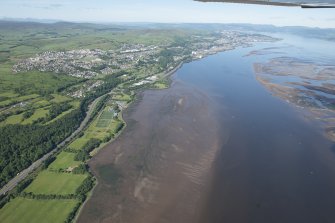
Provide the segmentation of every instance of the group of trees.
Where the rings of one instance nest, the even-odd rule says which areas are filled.
[[[86,196],[87,193],[93,188],[94,184],[94,182],[93,177],[87,177],[83,182],[76,190],[75,194],[78,196]],[[83,202],[85,199],[84,197],[84,199]]]
[[[171,50],[167,49],[165,49],[163,50],[159,53],[159,58],[158,62],[160,67],[164,70],[168,67],[168,65],[174,62],[173,56],[176,54]]]
[[[82,100],[79,108],[72,111],[51,123],[44,124],[58,116],[62,113],[72,108],[70,104],[66,102],[62,103],[53,103],[50,108],[48,116],[27,125],[22,125],[18,124],[12,125],[6,125],[0,128],[0,187],[3,186],[19,172],[26,168],[45,154],[53,149],[77,128],[85,116],[89,104],[98,97],[107,93],[117,86],[121,81],[118,77],[126,73],[121,72],[104,78],[104,83],[84,98]],[[78,210],[86,198],[87,193],[94,187],[94,179],[89,173],[89,176],[76,191],[76,194],[62,195],[47,195],[27,193],[21,192],[31,183],[32,179],[29,179],[19,184],[18,188],[14,194],[8,195],[0,198],[0,208],[9,201],[12,196],[20,196],[36,199],[77,199],[80,201],[72,211],[65,222],[72,222],[75,217]],[[97,139],[92,139],[87,142],[82,150],[77,153],[75,159],[83,161],[87,160],[91,151],[100,145],[101,141]],[[86,164],[81,164],[73,170],[73,174],[88,174],[88,168]],[[103,107],[109,96],[105,96],[97,105],[97,112]],[[35,113],[33,109],[23,112],[24,119],[31,117]],[[47,168],[56,158],[52,157],[43,162],[43,168]],[[0,119],[7,119],[8,115],[0,117]],[[117,129],[122,129],[122,126]]]
[[[14,125],[6,125],[0,128],[0,187],[1,187],[18,173],[30,165],[45,154],[53,149],[76,129],[85,116],[89,104],[96,98],[107,93],[117,86],[120,82],[119,76],[123,75],[124,71],[104,78],[104,83],[88,95],[82,100],[79,108],[73,110],[59,119],[46,125],[40,125],[39,122],[46,122],[56,117],[63,112],[73,107],[67,103],[56,103],[51,106],[46,120],[39,120],[31,124],[25,125],[16,124]],[[87,157],[88,151],[91,149],[86,149],[82,156],[81,160]]]
[[[34,120],[34,124],[41,123],[45,123],[55,118],[62,113],[74,107],[67,102],[62,102],[64,103],[53,103],[50,107],[49,112],[46,117],[40,118],[36,120]],[[23,120],[26,119],[30,118],[35,112],[35,109],[31,108],[24,111],[22,111],[18,110],[14,112],[10,112],[6,113],[0,115],[0,122],[3,121],[8,117],[12,115],[14,115],[22,113],[22,116]]]
[[[88,168],[87,164],[80,164],[79,166],[75,167],[72,171],[73,174],[83,174],[87,173],[88,169]]]
[[[62,102],[64,103],[54,103],[50,106],[48,114],[44,117],[39,118],[33,121],[33,124],[44,123],[44,124],[47,122],[52,120],[64,112],[72,108],[73,108],[73,106],[67,102]]]
[[[42,167],[43,169],[47,169],[52,162],[55,161],[56,157],[55,156],[51,156],[49,157],[44,161],[42,165],[44,165]]]
[[[34,114],[35,110],[33,109],[29,109],[31,110],[27,110],[27,111],[23,113],[22,117],[24,118],[22,119],[28,119],[29,118]]]
[[[112,75],[106,76],[104,79],[104,83],[100,86],[93,92],[91,92],[87,95],[85,97],[82,101],[81,104],[81,108],[84,112],[85,111],[87,110],[89,104],[95,99],[109,92],[119,84],[121,83],[121,81],[118,77],[126,73],[121,71],[117,73]]]
[[[109,95],[106,95],[104,96],[99,100],[94,109],[92,113],[91,114],[91,119],[90,121],[94,119],[95,116],[96,118],[96,116],[101,110],[104,106],[107,100],[110,98]]]
[[[92,176],[88,176],[83,182],[80,187],[77,188],[76,192],[76,196],[80,201],[73,209],[65,221],[65,223],[69,223],[73,222],[74,219],[78,210],[83,202],[86,200],[87,193],[92,190],[92,189],[94,186],[94,179]]]
[[[49,120],[51,120],[55,118],[63,112],[68,110],[72,108],[72,105],[68,104],[70,103],[64,102],[62,103],[55,103],[50,106],[49,111],[49,112],[46,119]]]
[[[122,121],[120,124],[119,122],[116,128],[115,133],[116,134],[121,131],[124,126],[124,124]]]
[[[7,125],[0,128],[0,182],[0,186],[2,186],[12,178],[19,172],[30,165],[35,161],[54,148],[74,131],[79,125],[84,116],[84,114],[78,109],[71,112],[60,119],[47,125],[35,125],[37,124],[23,125],[18,124],[12,125]]]
[[[90,158],[89,153],[92,151],[96,148],[101,144],[101,141],[99,139],[93,138],[92,139],[91,138],[75,156],[74,159],[76,161],[85,161]]]
[[[6,121],[6,118],[14,114],[14,113],[7,112],[9,113],[4,113],[0,114],[0,122],[4,121],[5,119]]]
[[[26,193],[28,192],[23,192],[19,195],[22,197],[28,198],[30,199],[43,200],[60,199],[74,199],[78,198],[78,196],[74,194],[68,194],[64,195],[56,194],[33,194],[32,192]]]

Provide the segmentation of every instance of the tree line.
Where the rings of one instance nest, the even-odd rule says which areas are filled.
[[[120,83],[119,76],[125,73],[121,72],[115,75],[104,77],[104,83],[95,90],[86,96],[81,102],[79,108],[73,110],[59,119],[47,125],[43,125],[36,123],[25,125],[16,124],[12,125],[7,125],[0,128],[0,187],[3,186],[19,172],[26,168],[45,154],[53,149],[76,129],[84,118],[89,104],[96,98],[107,93],[117,86]],[[70,108],[68,104],[64,103],[51,106],[49,116],[53,117],[61,112]]]
[[[84,114],[78,109],[71,112],[60,119],[47,125],[36,125],[38,124],[22,125],[18,124],[5,126],[0,128],[0,158],[1,156],[0,165],[0,186],[2,186],[12,178],[19,172],[30,165],[36,160],[40,158],[45,154],[53,149],[76,129],[84,118]]]
[[[74,158],[75,161],[85,161],[90,158],[89,153],[92,151],[96,148],[100,146],[101,142],[99,139],[93,138],[92,139],[88,139],[90,140],[84,145],[82,149],[78,152],[77,153]]]

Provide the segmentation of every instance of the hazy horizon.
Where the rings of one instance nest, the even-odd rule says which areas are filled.
[[[202,22],[204,23],[198,22],[156,22],[150,21],[152,22],[140,21],[133,21],[135,22],[129,21],[125,22],[119,21],[77,21],[70,20],[52,19],[46,19],[32,18],[26,17],[28,18],[10,17],[0,17],[0,21],[9,22],[28,22],[46,24],[64,23],[83,24],[109,25],[135,25],[137,24],[142,25],[140,24],[147,25],[145,24],[151,25],[149,24],[156,25],[154,24],[161,25],[199,25],[203,24],[204,25],[208,24],[217,25],[249,25],[270,26],[282,28],[289,27],[295,27],[322,29],[335,29],[335,27],[322,27],[298,25],[288,25],[262,24],[263,23],[257,24],[245,22],[243,24],[242,22],[238,23],[230,22]]]
[[[140,2],[135,0],[125,0],[121,2],[114,0],[109,1],[105,0],[92,1],[64,0],[4,0],[0,9],[0,18],[5,19],[11,18],[18,19],[22,18],[65,21],[74,22],[109,23],[215,23],[238,23],[259,24],[281,26],[300,26],[326,28],[335,28],[335,16],[334,9],[302,9],[298,7],[278,7],[272,6],[220,3],[203,3],[190,0],[178,0],[164,1],[144,0]]]

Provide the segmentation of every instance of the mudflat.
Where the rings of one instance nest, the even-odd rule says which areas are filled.
[[[143,91],[137,101],[130,106],[124,115],[127,126],[122,135],[115,141],[99,152],[89,163],[91,169],[98,180],[98,184],[94,190],[92,196],[81,212],[78,222],[135,222],[139,223],[178,222],[197,222],[205,197],[208,186],[206,182],[210,182],[212,164],[220,144],[223,137],[218,137],[218,125],[213,117],[214,109],[213,102],[205,94],[185,83],[175,81],[169,89],[159,91],[155,90]]]

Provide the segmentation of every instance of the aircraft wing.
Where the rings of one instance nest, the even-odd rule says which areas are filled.
[[[233,3],[254,4],[268,5],[281,6],[292,6],[292,7],[296,6],[304,8],[335,8],[335,0],[196,0],[194,1],[207,2],[220,2]]]

